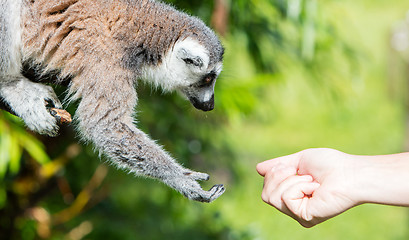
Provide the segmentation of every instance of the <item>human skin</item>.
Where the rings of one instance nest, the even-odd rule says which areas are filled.
[[[257,165],[257,172],[264,177],[264,185],[262,193],[262,200],[296,220],[304,227],[312,227],[337,215],[355,206],[365,203],[373,203],[400,206],[409,206],[409,153],[369,156],[347,154],[333,149],[323,148],[307,149],[297,153],[265,161]]]

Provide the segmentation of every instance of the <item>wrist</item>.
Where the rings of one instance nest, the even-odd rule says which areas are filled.
[[[357,205],[365,203],[372,203],[392,205],[409,206],[409,153],[402,153],[402,154],[370,156],[349,155],[354,169],[353,173],[351,189],[353,198]]]

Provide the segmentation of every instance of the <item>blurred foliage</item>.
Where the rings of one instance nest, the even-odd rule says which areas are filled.
[[[4,112],[0,112],[0,239],[256,239],[408,239],[408,215],[406,209],[365,206],[340,216],[311,230],[304,230],[290,219],[262,203],[259,196],[262,182],[253,169],[256,163],[267,158],[291,153],[309,147],[332,147],[345,151],[362,154],[390,153],[404,150],[405,132],[405,97],[390,98],[388,94],[407,96],[407,55],[390,48],[388,43],[392,24],[403,18],[409,2],[400,0],[391,4],[387,1],[287,0],[226,0],[202,1],[168,0],[176,7],[201,18],[220,33],[226,49],[224,70],[216,85],[216,109],[208,113],[199,112],[177,94],[164,95],[143,84],[138,87],[137,125],[161,144],[186,167],[211,174],[210,183],[203,183],[204,188],[209,188],[215,183],[224,183],[228,191],[213,204],[202,204],[189,201],[171,189],[151,179],[136,178],[105,164],[105,158],[95,153],[92,146],[78,142],[73,126],[62,127],[60,136],[53,138],[36,135],[26,130],[19,119]],[[60,97],[64,97],[64,87],[57,87]],[[67,106],[69,112],[75,113],[75,105]]]
[[[5,112],[0,112],[0,130],[1,134],[0,139],[0,157],[1,161],[0,172],[0,178],[4,178],[6,171],[9,170],[12,175],[16,174],[19,170],[20,166],[20,160],[24,150],[36,161],[40,164],[44,164],[49,163],[50,159],[44,149],[40,141],[35,138],[31,135],[27,134],[24,128],[21,127],[20,119]]]

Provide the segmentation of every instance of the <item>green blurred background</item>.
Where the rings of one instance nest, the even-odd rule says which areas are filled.
[[[140,102],[137,110],[138,126],[153,137],[187,167],[211,174],[210,182],[202,184],[206,189],[217,183],[225,184],[227,191],[221,198],[210,204],[193,203],[158,181],[129,175],[108,164],[95,153],[90,145],[79,143],[73,126],[63,127],[58,138],[49,138],[28,132],[19,119],[5,112],[0,113],[0,239],[238,239],[409,239],[409,211],[405,208],[370,205],[360,206],[311,229],[304,229],[297,223],[261,201],[262,180],[254,170],[257,162],[313,147],[329,147],[355,154],[387,154],[409,150],[407,128],[408,112],[409,6],[408,0],[227,0],[201,1],[171,0],[173,5],[201,18],[218,32],[226,48],[224,70],[216,85],[216,109],[208,113],[199,112],[178,95],[163,95],[142,84],[138,88]],[[66,106],[71,113],[75,113],[75,106]],[[63,99],[65,88],[57,87]]]

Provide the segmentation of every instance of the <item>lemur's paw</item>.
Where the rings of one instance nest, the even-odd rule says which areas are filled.
[[[203,190],[199,183],[196,181],[201,180],[208,180],[209,176],[208,174],[190,171],[186,171],[184,174],[177,177],[172,177],[163,179],[164,183],[168,184],[168,185],[181,193],[188,198],[195,201],[210,203],[219,197],[224,193],[225,189],[223,184],[215,185],[208,191]]]
[[[28,128],[32,130],[41,134],[52,136],[56,136],[58,133],[59,127],[57,123],[57,119],[50,114],[50,107],[63,108],[59,100],[51,87],[42,84],[29,82],[25,82],[19,87],[23,88],[21,96],[17,96],[10,104],[17,115],[23,119]],[[21,90],[17,86],[16,91]]]
[[[29,129],[44,135],[55,136],[58,134],[59,127],[57,123],[57,119],[52,115],[47,104],[49,100],[48,98],[46,99],[31,101],[31,108],[27,109],[23,112],[18,115],[22,118]]]
[[[222,184],[217,184],[219,185],[215,185],[208,191],[204,191],[197,195],[196,197],[190,199],[202,202],[206,202],[209,203],[215,200],[219,197],[225,192],[225,188],[224,187]]]

